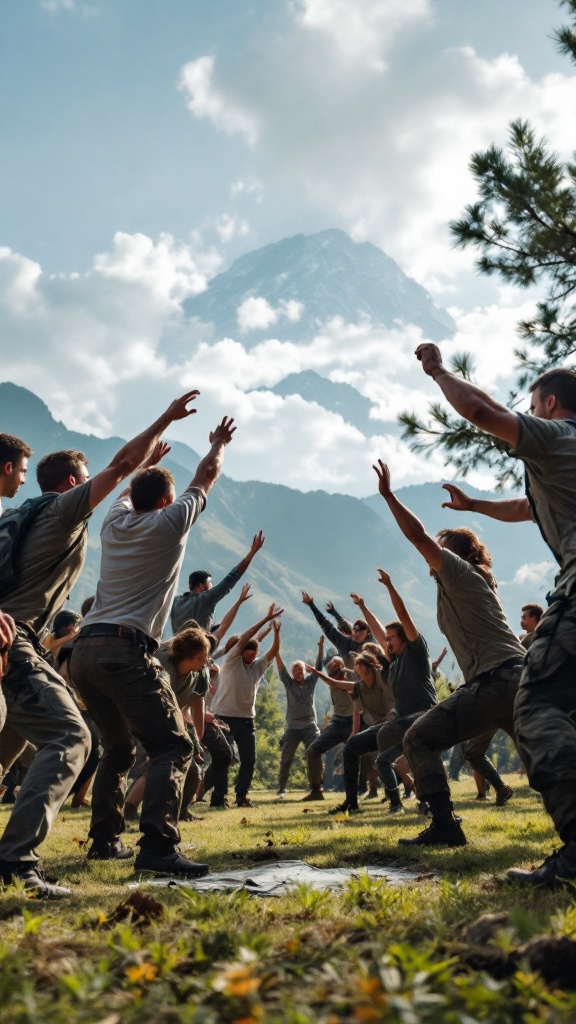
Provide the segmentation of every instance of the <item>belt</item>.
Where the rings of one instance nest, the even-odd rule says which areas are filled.
[[[105,636],[111,636],[120,637],[128,640],[134,644],[144,644],[146,651],[150,653],[158,649],[158,643],[147,635],[143,631],[122,625],[107,623],[94,623],[96,624],[83,626],[79,631],[78,638]]]
[[[494,674],[502,669],[514,667],[514,666],[523,664],[524,660],[524,656],[518,655],[506,660],[493,668],[482,673],[473,678],[470,682],[481,682],[491,678]]]

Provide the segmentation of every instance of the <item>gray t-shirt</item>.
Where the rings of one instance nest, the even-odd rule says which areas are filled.
[[[137,629],[154,639],[159,640],[168,617],[183,557],[188,532],[205,505],[205,496],[200,488],[190,487],[171,504],[161,509],[139,513],[134,511],[129,497],[123,496],[116,500],[105,517],[101,532],[102,547],[100,577],[93,606],[83,621],[83,625],[98,623],[113,623]]]
[[[230,592],[241,577],[242,573],[239,566],[235,566],[225,578],[208,590],[200,593],[189,592],[176,596],[171,611],[171,624],[174,635],[183,629],[187,621],[194,620],[202,628],[210,632],[214,625],[214,611],[217,604]]]
[[[256,696],[258,689],[268,665],[266,656],[259,657],[248,667],[242,660],[242,653],[236,645],[227,655],[218,677],[217,689],[211,705],[211,710],[214,715],[220,715],[244,718],[254,718],[256,713]]]
[[[425,711],[439,702],[434,686],[431,664],[427,643],[419,633],[415,641],[407,641],[404,651],[395,657],[390,665],[389,682],[393,692],[396,711],[399,718]]]
[[[542,536],[553,552],[563,572],[576,568],[576,424],[566,420],[550,420],[519,414],[520,436],[516,447],[511,450],[511,455],[522,460],[526,467],[530,498]]]
[[[315,672],[306,675],[302,683],[297,683],[284,666],[280,674],[280,679],[285,688],[287,703],[286,728],[302,728],[306,726],[317,724],[316,712],[314,702],[314,693],[318,678]]]
[[[349,692],[334,687],[330,687],[330,696],[333,707],[333,715],[339,717],[352,717],[354,709],[353,701]]]
[[[361,703],[362,716],[365,722],[369,726],[380,724],[385,718],[394,705],[393,695],[390,686],[380,671],[376,671],[376,679],[374,685],[370,688],[362,679],[355,683],[351,695],[353,700],[357,700]]]
[[[499,598],[480,573],[459,556],[444,548],[442,552],[442,564],[440,572],[435,574],[438,586],[437,599],[437,611],[438,625],[448,640],[466,682],[514,657],[522,658],[525,652],[519,641],[508,625]]]
[[[24,540],[18,556],[18,585],[2,600],[2,610],[17,620],[26,622],[40,635],[54,615],[60,610],[77,579],[84,564],[87,542],[87,521],[91,514],[89,502],[91,482],[87,481],[57,496],[37,517]],[[67,552],[65,559],[58,560]]]

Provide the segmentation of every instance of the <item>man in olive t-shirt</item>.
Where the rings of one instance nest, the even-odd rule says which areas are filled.
[[[92,510],[128,475],[149,457],[168,424],[191,414],[188,405],[199,392],[192,391],[175,401],[152,425],[122,447],[106,468],[90,480],[85,456],[81,452],[69,450],[48,454],[37,465],[37,478],[41,493],[55,496],[37,516],[18,551],[18,576],[16,584],[3,600],[3,609],[16,620],[17,628],[3,685],[8,711],[7,723],[20,735],[40,749],[18,795],[0,843],[0,879],[7,884],[17,878],[34,897],[57,898],[71,894],[69,889],[46,882],[40,867],[37,848],[46,837],[54,819],[85,762],[90,748],[90,735],[61,677],[54,670],[40,641],[54,615],[59,611],[82,570],[87,542],[87,522]]]
[[[576,878],[576,735],[572,718],[576,703],[576,371],[560,368],[541,375],[530,387],[530,416],[509,411],[468,381],[451,373],[443,366],[439,348],[427,343],[416,349],[425,373],[438,384],[447,400],[462,417],[510,446],[510,454],[523,462],[526,473],[526,497],[501,501],[473,500],[454,485],[447,485],[451,500],[446,507],[485,514],[504,522],[535,521],[559,564],[560,572],[554,592],[549,595],[549,608],[540,621],[536,639],[527,654],[515,706],[515,722],[518,746],[531,785],[542,793],[543,800],[564,845],[535,870],[511,869],[508,873],[509,880],[525,885],[555,887]]]

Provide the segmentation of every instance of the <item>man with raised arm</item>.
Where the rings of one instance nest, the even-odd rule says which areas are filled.
[[[227,576],[214,586],[212,582],[211,573],[206,570],[196,570],[189,575],[189,591],[175,598],[171,613],[171,625],[175,634],[181,631],[190,620],[194,620],[198,625],[209,632],[213,632],[214,620],[214,613],[216,606],[232,589],[247,570],[255,556],[262,547],[266,538],[260,530],[254,537],[249,551],[243,560],[229,572]]]
[[[337,650],[339,656],[343,658],[349,668],[353,662],[353,655],[360,652],[364,644],[373,640],[367,623],[362,619],[356,619],[352,625],[352,635],[348,636],[335,627],[322,613],[316,605],[313,599],[306,591],[302,591],[302,601],[309,607],[325,635]]]
[[[512,794],[484,754],[494,732],[501,727],[514,739],[513,716],[514,701],[524,658],[524,649],[506,621],[491,570],[491,558],[485,547],[472,531],[464,529],[443,529],[435,539],[428,535],[420,521],[392,492],[388,467],[381,460],[376,467],[380,492],[402,532],[426,560],[437,584],[437,605],[438,623],[454,653],[466,681],[454,693],[417,720],[405,735],[404,750],[413,771],[418,798],[429,803],[432,814],[431,825],[413,839],[399,839],[402,845],[464,845],[467,839],[453,813],[449,787],[440,752],[460,742],[484,736],[479,749],[468,747],[466,755],[471,764],[495,785],[498,805],[503,805]]]
[[[91,512],[121,482],[150,456],[163,432],[173,422],[191,415],[195,410],[188,407],[200,392],[193,390],[176,400],[151,426],[121,448],[106,468],[90,480],[84,453],[67,449],[43,457],[37,465],[37,479],[41,492],[53,496],[34,521],[19,550],[17,580],[2,602],[4,610],[16,620],[17,628],[3,685],[8,709],[8,723],[22,737],[40,748],[21,788],[0,843],[0,878],[6,883],[17,877],[35,897],[56,898],[71,894],[69,889],[45,881],[36,849],[43,841],[88,756],[90,737],[79,711],[59,676],[45,658],[45,652],[40,640],[57,611],[62,607],[84,564],[87,542],[87,525]]]
[[[129,486],[112,505],[101,527],[101,570],[94,603],[85,618],[71,657],[70,673],[100,734],[104,752],[94,779],[89,858],[101,860],[122,859],[134,855],[119,839],[124,829],[123,804],[126,776],[135,759],[134,736],[141,741],[150,761],[140,823],[142,835],[134,869],[196,876],[207,873],[207,866],[189,861],[178,852],[178,822],[183,780],[193,749],[174,695],[158,661],[154,658],[169,612],[190,529],[205,506],[206,497],[221,473],[225,448],[235,432],[232,419],[225,417],[209,436],[210,450],[200,463],[188,488],[176,499],[172,474],[156,464],[170,449],[160,442]]]
[[[310,792],[303,798],[303,802],[324,801],[324,771],[322,755],[336,747],[347,742],[353,731],[354,705],[350,692],[330,685],[330,696],[332,704],[332,714],[330,722],[307,749],[307,770]],[[331,680],[346,681],[347,677],[343,658],[335,655],[327,666],[327,673]]]
[[[254,722],[256,711],[256,697],[259,686],[267,669],[278,653],[280,641],[280,623],[276,621],[284,610],[271,605],[266,616],[243,633],[228,653],[220,672],[217,690],[211,706],[212,713],[229,727],[229,735],[236,743],[241,761],[235,786],[237,807],[253,807],[248,795],[256,761],[256,742]],[[259,656],[259,642],[255,637],[261,628],[269,623],[273,625],[274,640],[266,654]]]
[[[549,607],[539,623],[536,640],[529,649],[515,704],[515,725],[519,752],[531,785],[539,791],[564,845],[533,871],[511,869],[507,876],[520,884],[553,887],[576,878],[576,733],[571,716],[576,708],[576,371],[562,368],[542,374],[530,387],[530,415],[511,412],[466,380],[445,370],[438,347],[428,343],[416,349],[425,373],[434,379],[453,408],[469,422],[509,445],[511,456],[522,461],[526,472],[526,497],[499,502],[471,501],[469,509],[508,522],[534,519],[561,568],[555,589],[549,596]]]
[[[379,730],[377,737],[378,756],[376,760],[376,766],[383,781],[392,813],[401,812],[402,806],[397,781],[395,787],[393,765],[402,753],[405,734],[417,718],[436,704],[438,700],[433,679],[431,662],[427,644],[415,625],[402,598],[394,586],[390,576],[385,570],[379,569],[379,580],[387,589],[397,618],[383,626],[357,594],[352,595],[369,625],[375,638],[390,659],[389,684],[393,693],[394,706]]]
[[[319,638],[316,664],[313,672],[306,674],[306,665],[301,659],[294,662],[289,673],[279,651],[276,656],[279,678],[285,689],[287,704],[285,730],[282,738],[278,785],[278,797],[283,798],[286,794],[286,787],[291,766],[298,747],[302,743],[305,752],[319,735],[314,700],[314,694],[318,678],[317,672],[321,670],[323,662],[324,636]]]

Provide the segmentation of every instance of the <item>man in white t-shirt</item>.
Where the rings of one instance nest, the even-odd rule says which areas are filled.
[[[220,474],[225,446],[232,440],[234,422],[226,417],[210,436],[211,447],[186,491],[176,499],[172,475],[155,464],[170,449],[160,442],[145,468],[133,478],[130,488],[115,501],[103,522],[101,570],[95,601],[84,622],[71,657],[70,672],[90,714],[99,729],[104,752],[94,779],[89,859],[123,859],[134,855],[119,839],[124,828],[123,805],[126,774],[135,758],[134,736],[142,742],[150,761],[140,823],[142,834],[135,869],[199,876],[208,872],[208,865],[192,863],[178,853],[178,819],[184,775],[193,751],[175,696],[154,654],[171,608],[189,530],[205,506],[206,496]]]
[[[256,744],[254,722],[256,711],[256,694],[266,671],[278,653],[279,647],[280,624],[275,621],[284,611],[271,605],[267,615],[244,633],[227,655],[219,675],[217,691],[211,706],[212,713],[228,725],[230,738],[234,740],[238,748],[240,763],[236,785],[236,804],[240,807],[252,807],[248,794],[252,780],[256,759]],[[274,628],[274,640],[266,654],[259,656],[259,642],[254,638],[260,629],[271,621]]]

